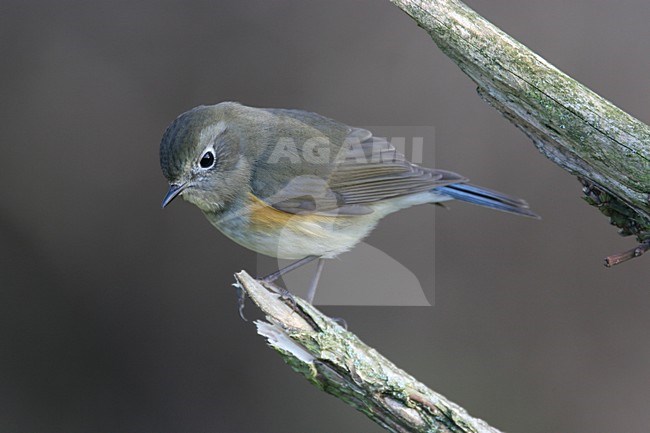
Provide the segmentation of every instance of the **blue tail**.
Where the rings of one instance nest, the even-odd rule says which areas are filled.
[[[450,196],[455,199],[482,206],[502,211],[539,219],[540,217],[529,209],[528,204],[523,200],[503,194],[499,192],[469,184],[462,184],[458,183],[436,188],[435,191]]]

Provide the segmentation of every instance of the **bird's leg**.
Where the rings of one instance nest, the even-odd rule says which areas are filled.
[[[319,257],[317,264],[316,269],[309,286],[306,297],[307,302],[313,305],[313,302],[318,284],[325,262],[325,259]]]
[[[276,289],[278,294],[283,298],[291,301],[295,308],[296,304],[295,300],[292,295],[290,291],[285,288],[276,286],[272,283],[284,275],[318,258],[318,256],[307,256],[302,259],[298,260],[279,270],[264,277],[259,279],[262,282]]]
[[[325,264],[325,259],[315,256],[307,256],[265,277],[257,279],[259,280],[275,290],[281,297],[289,300],[293,305],[294,309],[297,309],[295,300],[292,294],[285,288],[278,287],[271,283],[285,274],[313,261],[313,260],[318,259],[315,271],[309,286],[306,297],[307,302],[313,305],[313,302],[318,284]],[[341,326],[347,330],[347,322],[342,318],[331,318]],[[243,307],[240,303],[240,315],[242,312]]]
[[[298,260],[279,270],[261,278],[257,278],[258,281],[265,283],[284,299],[288,299],[293,305],[294,309],[296,308],[296,303],[292,294],[285,288],[279,287],[272,283],[285,274],[302,266],[318,258],[318,256],[307,256],[302,259]],[[240,285],[235,284],[238,308],[240,316],[244,321],[247,321],[243,313],[245,306],[246,293]],[[322,268],[322,264],[318,266]],[[315,286],[313,290],[315,294]],[[320,275],[320,270],[317,274]]]
[[[318,258],[318,256],[307,256],[303,258],[292,263],[287,266],[264,277],[258,279],[263,282],[270,283],[274,282],[279,278],[288,273],[314,260]]]
[[[325,262],[326,259],[319,258],[316,268],[308,289],[306,297],[307,302],[313,305],[313,299],[314,301],[316,291]],[[346,330],[348,329],[347,323],[344,318],[335,317],[330,318]]]

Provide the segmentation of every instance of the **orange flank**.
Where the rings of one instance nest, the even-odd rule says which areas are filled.
[[[316,213],[294,214],[279,210],[271,206],[250,192],[248,193],[249,203],[249,221],[253,229],[258,228],[284,230],[288,230],[298,232],[304,232],[309,231],[312,235],[316,235],[320,230],[315,228],[333,227],[341,221],[341,216],[333,215],[325,215]]]

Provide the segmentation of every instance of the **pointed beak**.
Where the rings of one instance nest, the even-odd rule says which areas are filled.
[[[162,208],[164,208],[175,198],[182,193],[183,190],[187,187],[187,183],[184,183],[180,185],[171,184],[169,189],[162,202]]]

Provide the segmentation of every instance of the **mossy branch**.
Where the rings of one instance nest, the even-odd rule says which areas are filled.
[[[641,254],[650,247],[650,127],[622,110],[557,69],[526,47],[509,36],[458,0],[391,0],[427,31],[434,41],[478,86],[479,94],[528,136],[544,155],[578,178],[583,183],[586,202],[599,208],[619,228],[622,235],[635,235],[642,245],[628,252],[609,257],[605,264],[611,266]]]
[[[333,395],[360,411],[388,431],[393,432],[486,433],[500,433],[500,431],[471,416],[462,408],[433,391],[402,370],[334,321],[300,298],[286,299],[271,291],[244,271],[236,274],[236,286],[251,299],[266,314],[266,321],[259,320],[255,322],[258,333],[266,338],[269,345],[278,352],[291,367],[318,388]]]

